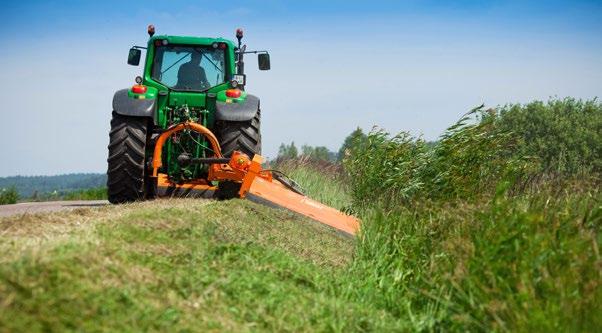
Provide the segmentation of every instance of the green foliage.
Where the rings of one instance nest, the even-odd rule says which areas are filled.
[[[366,140],[359,141],[349,150],[344,160],[345,170],[349,179],[351,179],[351,194],[356,206],[361,207],[376,200],[385,202],[398,198],[407,199],[415,196],[422,189],[423,185],[418,175],[423,167],[429,153],[421,141],[416,141],[407,134],[403,133],[391,138],[385,131],[377,130],[370,133]]]
[[[19,193],[20,197],[25,198],[32,197],[35,195],[40,196],[44,194],[50,194],[56,191],[59,194],[82,189],[103,187],[106,183],[106,174],[82,173],[70,174],[51,176],[16,176],[0,178],[0,188],[14,186]]]
[[[97,188],[92,188],[69,192],[62,196],[62,200],[102,200],[108,198],[107,189],[106,187],[99,187]]]
[[[318,161],[336,161],[336,154],[329,151],[327,147],[321,146],[311,147],[313,146],[303,145],[302,148],[302,156],[307,159]]]
[[[348,155],[343,162],[352,182],[352,194],[357,206],[376,201],[393,204],[419,199],[443,199],[468,198],[494,194],[497,183],[507,182],[518,188],[525,188],[533,179],[554,178],[566,179],[580,177],[599,179],[602,154],[602,105],[594,101],[584,102],[566,99],[561,101],[553,100],[546,104],[535,102],[525,105],[504,106],[500,111],[484,110],[482,106],[474,109],[447,130],[435,144],[428,144],[403,132],[393,137],[381,130],[372,131],[366,139],[352,146]]]
[[[432,150],[432,154],[426,155],[423,162],[424,170],[420,175],[428,198],[469,198],[486,193],[488,188],[492,194],[497,183],[502,179],[514,180],[530,167],[529,160],[522,155],[510,155],[515,148],[515,139],[512,132],[498,130],[495,125],[497,117],[493,110],[485,110],[481,106],[472,110],[455,124],[446,130]]]
[[[298,154],[298,151],[293,141],[291,144],[287,145],[283,143],[280,145],[277,159],[293,159],[297,158]]]
[[[291,144],[289,145],[282,143],[280,146],[278,155],[276,160],[278,161],[293,160],[299,158],[304,160],[323,161],[331,161],[333,162],[337,160],[336,153],[329,151],[327,147],[321,146],[317,146],[315,147],[307,145],[302,145],[300,154],[293,141]]]
[[[568,98],[561,100],[552,100],[546,103],[537,101],[524,105],[507,105],[500,108],[496,126],[502,132],[512,132],[518,141],[513,154],[520,156],[533,156],[537,157],[540,169],[546,172],[568,175],[572,175],[590,171],[602,174],[602,104],[596,100],[584,101]]]
[[[313,159],[303,158],[294,160],[282,160],[275,164],[273,168],[283,172],[292,179],[296,181],[303,189],[305,194],[311,198],[330,206],[341,210],[345,210],[349,208],[351,204],[351,199],[347,184],[343,179],[343,173],[340,165]]]
[[[411,206],[386,210],[375,207],[363,215],[362,233],[349,274],[348,298],[360,299],[412,324],[415,331],[577,331],[590,332],[599,331],[602,326],[602,262],[599,257],[602,221],[602,197],[599,192],[573,194],[571,189],[564,194],[548,193],[510,198],[500,197],[468,204],[458,199],[447,205],[428,200]]]
[[[349,156],[355,146],[363,144],[367,137],[363,132],[361,128],[357,127],[351,134],[346,137],[341,147],[338,152],[337,157],[337,161],[342,161],[345,156]]]
[[[13,186],[14,187],[5,188],[1,188],[0,191],[0,205],[11,204],[16,204],[19,199],[19,195],[15,187]]]
[[[418,331],[599,331],[602,327],[602,262],[600,255],[602,216],[600,182],[602,106],[595,101],[584,102],[566,99],[501,107],[500,111],[476,108],[447,130],[435,144],[428,144],[405,133],[392,136],[381,130],[373,130],[365,140],[353,145],[343,161],[355,210],[361,212],[362,229],[354,260],[351,267],[347,297],[361,299],[408,323]]]
[[[352,182],[352,194],[357,206],[363,206],[377,201],[383,204],[394,204],[419,199],[469,197],[494,184],[502,174],[517,173],[523,164],[502,157],[499,152],[512,149],[512,141],[508,133],[494,131],[494,116],[478,107],[467,114],[445,132],[436,144],[428,144],[423,140],[413,138],[410,134],[403,132],[393,137],[381,130],[373,130],[365,140],[358,141],[344,160],[345,168]]]
[[[108,196],[106,186],[101,187],[84,189],[74,190],[52,191],[54,192],[42,193],[35,192],[32,196],[26,199],[26,201],[40,202],[47,201],[72,200],[106,200]]]

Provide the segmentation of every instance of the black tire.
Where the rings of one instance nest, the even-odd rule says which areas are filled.
[[[217,130],[218,140],[220,144],[223,157],[230,157],[234,151],[239,151],[247,155],[252,159],[255,154],[261,154],[260,114],[259,108],[254,118],[249,121],[222,121],[218,123]],[[214,195],[215,198],[222,200],[238,197],[238,192],[240,188],[241,184],[236,182],[226,181],[219,182],[218,188]]]
[[[230,157],[235,150],[240,151],[246,154],[251,158],[256,154],[261,154],[260,114],[260,110],[258,110],[254,118],[249,121],[220,121],[217,125],[217,131],[218,140],[220,144],[222,153],[224,157]]]
[[[111,122],[110,139],[108,147],[108,169],[107,174],[108,200],[112,203],[122,203],[145,199],[145,191],[149,184],[145,184],[146,174],[146,159],[145,154],[147,145],[149,141],[149,123],[146,118],[136,117],[130,117],[114,114]]]

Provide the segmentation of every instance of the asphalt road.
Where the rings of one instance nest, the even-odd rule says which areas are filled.
[[[105,200],[93,200],[91,201],[61,201],[39,202],[34,202],[20,203],[8,205],[0,205],[0,217],[30,213],[50,212],[64,210],[69,210],[79,208],[85,208],[102,206],[110,204]]]

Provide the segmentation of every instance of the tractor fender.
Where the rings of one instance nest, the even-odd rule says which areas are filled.
[[[234,103],[227,103],[219,101],[216,101],[216,113],[215,118],[219,121],[248,121],[252,120],[255,116],[259,108],[259,98],[248,93],[244,102]]]
[[[156,111],[156,99],[138,99],[132,98],[128,96],[128,89],[122,89],[117,91],[114,95],[112,104],[114,112],[118,114],[126,116],[143,117],[147,117],[152,118],[156,125]]]

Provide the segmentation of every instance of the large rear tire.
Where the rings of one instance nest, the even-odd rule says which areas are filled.
[[[257,110],[255,117],[249,121],[220,121],[217,125],[217,136],[221,147],[222,153],[225,157],[230,157],[234,151],[240,151],[246,154],[251,158],[256,154],[261,154],[260,114],[260,110]]]
[[[217,134],[223,157],[230,157],[234,151],[239,151],[247,155],[252,159],[255,154],[261,154],[260,114],[259,108],[254,118],[249,121],[222,121],[217,124]],[[241,184],[236,182],[224,181],[219,183],[218,188],[214,195],[215,198],[222,200],[238,197],[238,192],[240,188]]]
[[[110,140],[108,147],[108,167],[107,176],[108,198],[111,203],[122,203],[145,199],[145,188],[148,188],[148,184],[145,184],[146,174],[146,159],[145,154],[147,145],[149,141],[149,133],[148,129],[149,125],[148,119],[139,117],[130,117],[119,115],[114,113],[111,123]]]

